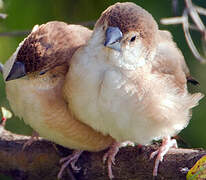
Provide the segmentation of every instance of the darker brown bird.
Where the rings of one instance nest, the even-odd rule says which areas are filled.
[[[30,35],[23,40],[20,44],[16,51],[6,63],[3,69],[4,78],[6,81],[6,93],[11,107],[15,114],[24,120],[25,123],[28,124],[41,136],[56,143],[69,148],[78,150],[80,151],[74,153],[73,159],[68,158],[74,168],[74,164],[83,150],[94,151],[99,151],[108,147],[114,140],[109,136],[105,136],[86,125],[73,116],[73,112],[67,106],[68,102],[64,97],[62,89],[65,82],[65,77],[70,65],[70,60],[75,51],[86,43],[90,37],[92,32],[87,28],[77,25],[69,25],[63,22],[53,21],[39,26],[35,26]],[[60,171],[59,178],[62,174],[62,171]]]

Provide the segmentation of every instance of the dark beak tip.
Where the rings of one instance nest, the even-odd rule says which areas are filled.
[[[6,81],[12,80],[12,78],[11,80],[9,74],[5,80]]]
[[[5,81],[8,81],[20,78],[26,75],[26,72],[24,63],[20,62],[21,61],[18,61],[14,62],[14,63],[8,75],[5,79]]]

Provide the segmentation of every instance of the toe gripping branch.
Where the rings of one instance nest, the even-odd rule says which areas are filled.
[[[155,163],[153,171],[153,176],[157,176],[158,169],[159,165],[159,163],[163,161],[164,155],[168,152],[170,148],[175,147],[173,148],[177,148],[177,143],[175,139],[171,139],[169,136],[164,138],[163,137],[162,144],[159,148],[159,149],[155,151],[152,154],[151,152],[150,159],[151,159],[155,157],[156,156],[157,156],[155,160]]]

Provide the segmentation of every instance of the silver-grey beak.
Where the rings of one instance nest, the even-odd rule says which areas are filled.
[[[108,47],[120,52],[121,51],[121,47],[120,40],[121,40],[123,36],[121,30],[117,27],[108,27],[106,31],[106,36],[104,46]]]
[[[24,63],[20,62],[21,61],[18,61],[14,62],[14,63],[6,79],[6,81],[17,79],[22,77],[26,75],[26,72]]]

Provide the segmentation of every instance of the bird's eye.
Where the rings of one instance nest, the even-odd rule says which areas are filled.
[[[136,38],[136,36],[133,36],[130,40],[130,42],[134,42]]]

